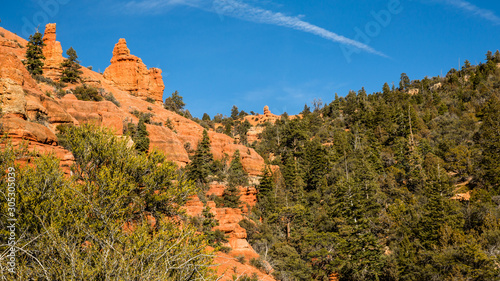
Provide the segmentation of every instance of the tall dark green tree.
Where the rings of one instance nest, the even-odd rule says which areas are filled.
[[[326,149],[321,144],[317,138],[307,143],[305,151],[306,172],[305,177],[306,186],[306,190],[314,190],[318,189],[321,185],[326,186],[325,177],[328,171],[328,157]]]
[[[409,88],[410,84],[410,80],[406,73],[402,73],[400,78],[399,89],[402,90],[407,90]]]
[[[42,34],[37,30],[34,35],[30,35],[28,45],[27,43],[26,58],[23,62],[25,66],[31,75],[42,75],[43,73],[42,67],[44,66],[44,62],[45,58],[43,54],[43,49],[44,44],[42,38]]]
[[[480,172],[482,175],[481,180],[484,184],[485,188],[490,190],[495,194],[500,194],[500,133],[500,99],[495,95],[493,95],[488,102],[484,111],[484,120],[476,137],[479,145],[479,148],[483,150],[483,156],[480,165],[481,169]]]
[[[237,186],[233,185],[231,185],[226,188],[225,189],[222,196],[223,200],[223,203],[224,207],[231,208],[239,208],[241,203],[240,199],[241,195],[240,196],[240,191]]]
[[[211,121],[211,120],[210,116],[206,113],[204,113],[202,119],[204,121]]]
[[[240,159],[240,153],[237,149],[233,156],[233,158],[230,164],[228,174],[228,181],[230,186],[246,186],[248,183],[248,175],[244,169]]]
[[[137,151],[144,152],[144,153],[148,151],[149,149],[150,141],[148,137],[149,134],[146,127],[144,118],[141,115],[141,119],[140,117],[137,127],[137,130],[133,139],[135,143],[135,147]]]
[[[273,182],[273,178],[270,169],[266,166],[264,169],[263,173],[258,186],[259,197],[266,197],[270,195],[270,193],[273,189],[274,184]]]
[[[239,113],[238,107],[235,105],[234,104],[231,110],[231,118],[234,120],[238,119]]]
[[[210,138],[209,140],[208,132],[204,129],[202,138],[194,154],[191,159],[191,163],[187,167],[187,174],[190,179],[200,183],[204,184],[208,182],[208,176],[210,175],[214,160],[211,151]]]
[[[61,80],[62,82],[71,83],[76,83],[80,78],[80,74],[82,74],[82,71],[78,70],[82,67],[79,64],[78,57],[76,51],[71,47],[67,50],[66,55],[67,53],[68,57],[62,64],[61,62],[61,66],[63,69]]]

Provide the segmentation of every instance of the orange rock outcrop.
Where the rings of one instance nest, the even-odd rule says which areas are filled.
[[[244,117],[244,120],[248,121],[251,126],[247,133],[247,141],[251,144],[256,141],[260,141],[260,134],[265,130],[264,124],[269,123],[274,124],[276,121],[281,119],[281,116],[272,113],[267,105],[263,108],[263,115],[249,115]],[[301,118],[300,114],[296,115],[292,115],[288,116],[288,119],[292,120],[296,118]]]
[[[113,83],[118,89],[126,91],[134,95],[145,99],[149,97],[159,102],[162,102],[163,92],[165,87],[163,82],[161,69],[155,68],[148,69],[141,59],[131,54],[126,44],[126,40],[122,38],[115,46],[113,52],[113,56],[111,60],[111,65],[104,71],[104,77]]]
[[[241,206],[243,210],[231,208],[217,208],[215,203],[212,201],[208,201],[206,205],[211,208],[212,213],[215,215],[215,219],[219,222],[219,225],[213,228],[220,230],[226,234],[228,238],[228,242],[226,246],[230,246],[231,250],[230,255],[234,257],[243,256],[248,260],[260,257],[246,240],[247,236],[246,230],[239,225],[239,222],[243,220],[250,210],[257,203],[256,191],[255,187],[239,187],[240,193]],[[184,208],[189,216],[201,216],[204,205],[197,196],[192,196]],[[226,187],[224,184],[216,183],[212,183],[206,194],[208,196],[213,195],[221,197]]]
[[[62,47],[60,42],[56,41],[56,23],[50,23],[46,25],[46,26],[43,38],[43,41],[45,45],[43,48],[43,54],[45,57],[43,69],[44,75],[45,76],[55,81],[59,81],[62,71],[61,65],[64,61],[63,52]]]

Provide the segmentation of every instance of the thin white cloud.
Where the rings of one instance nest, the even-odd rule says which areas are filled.
[[[123,8],[128,12],[137,13],[143,13],[148,12],[148,13],[152,12],[157,13],[161,12],[165,8],[180,5],[195,7],[199,7],[202,1],[198,0],[142,0],[137,1],[130,1],[124,4]]]
[[[453,6],[464,11],[480,17],[491,22],[496,25],[500,24],[500,17],[497,16],[493,11],[481,8],[467,1],[463,0],[439,0],[451,6]]]
[[[222,16],[227,16],[253,22],[280,26],[297,30],[319,36],[330,41],[355,47],[361,50],[387,58],[386,55],[361,42],[354,40],[348,38],[323,28],[312,24],[301,19],[303,16],[294,17],[285,15],[281,13],[255,7],[237,0],[151,0],[143,0],[139,1],[131,1],[124,5],[128,11],[135,12],[157,12],[163,8],[179,5],[189,6],[216,13]]]
[[[214,8],[217,13],[254,22],[282,26],[309,33],[316,35],[331,41],[353,46],[370,53],[376,54],[380,56],[387,57],[386,55],[373,49],[369,46],[360,42],[350,39],[320,27],[304,21],[297,17],[287,16],[278,12],[274,12],[256,7],[234,0],[214,0]]]

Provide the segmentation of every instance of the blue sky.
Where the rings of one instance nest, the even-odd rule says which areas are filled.
[[[421,79],[425,76],[445,75],[450,68],[457,68],[466,58],[474,64],[484,60],[486,51],[500,49],[500,2],[480,0],[361,0],[357,1],[333,0],[326,1],[262,0],[99,0],[24,0],[20,1],[3,1],[0,13],[1,26],[26,38],[39,24],[42,30],[47,22],[57,22],[57,37],[65,50],[72,46],[77,52],[82,65],[103,71],[109,65],[114,45],[121,38],[125,38],[132,53],[140,57],[147,66],[162,68],[166,87],[164,98],[177,89],[193,115],[200,118],[206,111],[211,117],[218,112],[229,116],[232,105],[237,105],[240,110],[260,112],[267,104],[273,113],[296,114],[315,99],[330,103],[336,93],[344,97],[351,89],[356,91],[363,87],[370,93],[380,91],[384,82],[398,84],[401,72],[406,72],[411,79]]]

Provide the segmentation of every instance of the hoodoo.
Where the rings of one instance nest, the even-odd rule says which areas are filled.
[[[109,80],[119,89],[144,99],[150,98],[156,101],[162,102],[163,92],[165,87],[163,82],[161,69],[155,68],[148,69],[141,59],[131,54],[126,44],[126,40],[122,38],[115,46],[113,52],[113,56],[111,60],[111,65],[104,71],[104,78]]]
[[[45,57],[43,69],[44,76],[48,77],[55,81],[59,81],[62,71],[61,64],[64,60],[62,47],[60,42],[56,41],[56,23],[50,23],[46,25],[46,26],[43,38],[43,41],[45,45],[43,48],[43,54]]]

